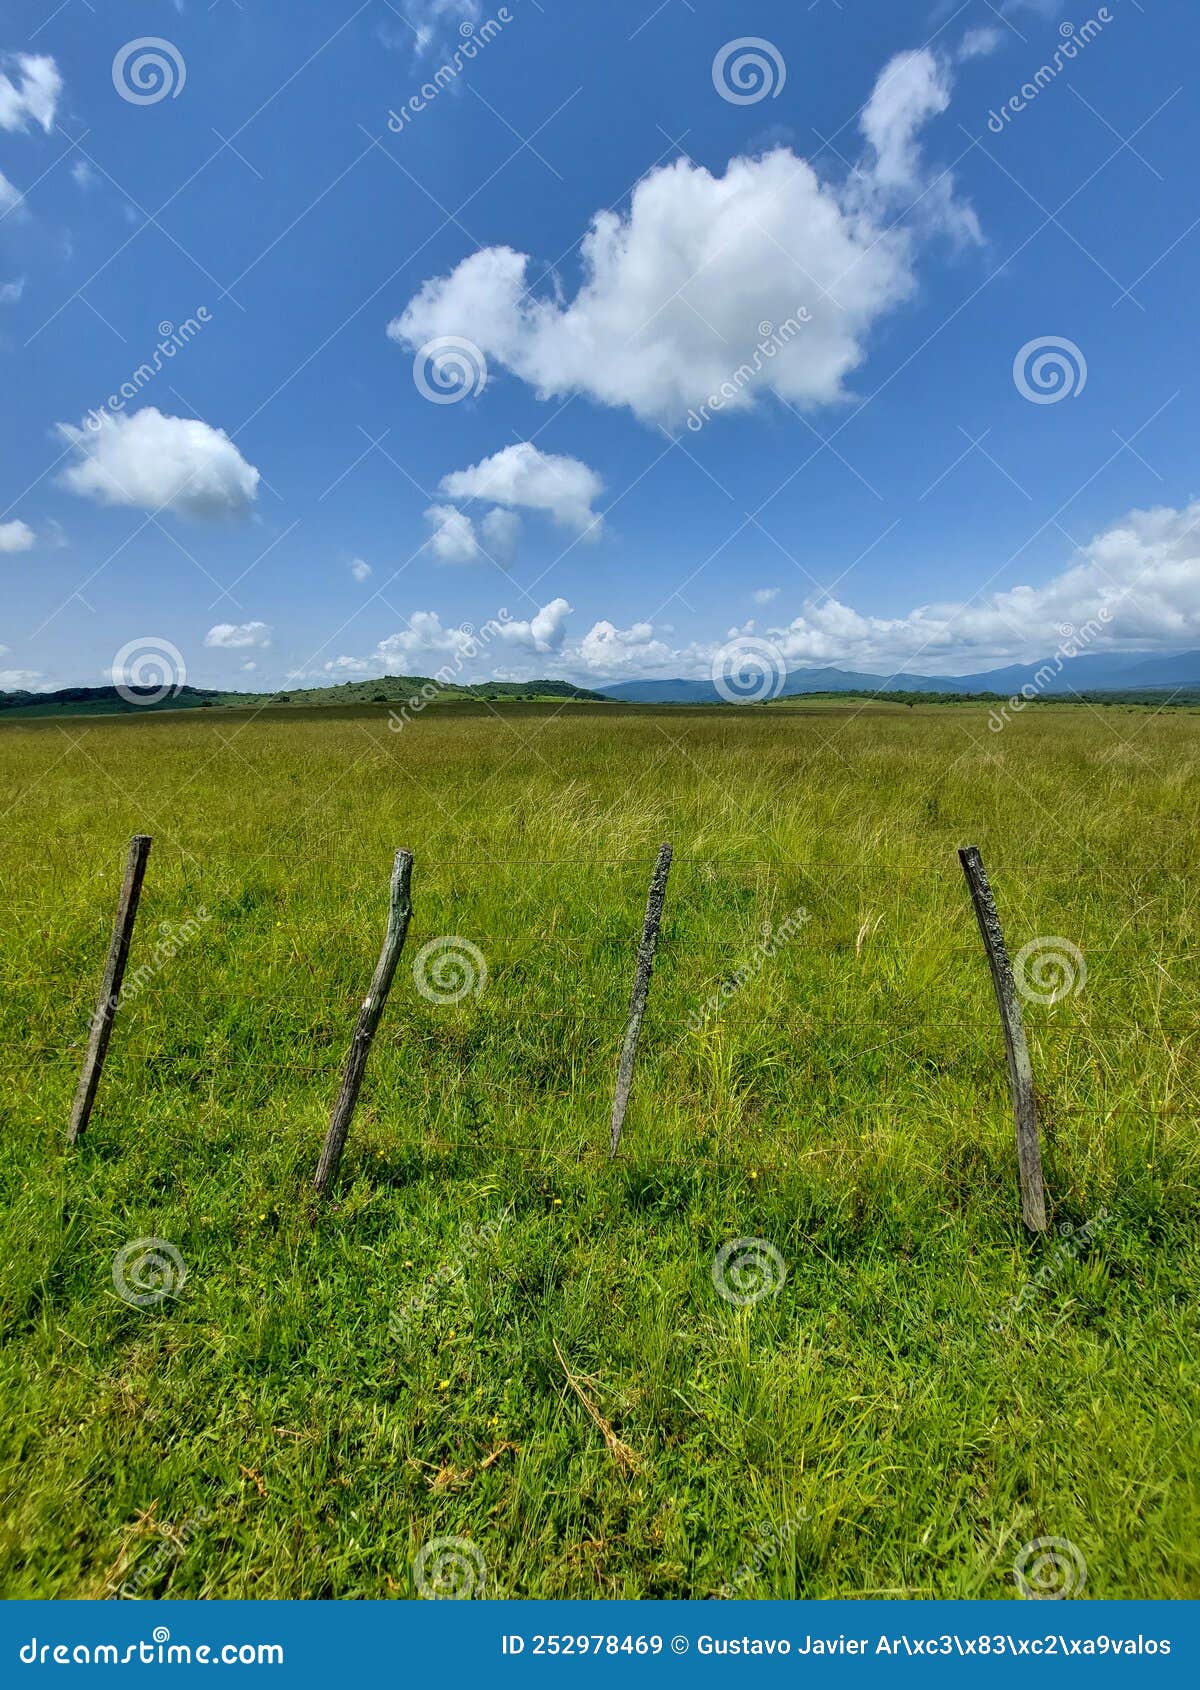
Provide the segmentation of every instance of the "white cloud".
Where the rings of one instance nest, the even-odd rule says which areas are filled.
[[[19,302],[24,292],[25,280],[22,276],[11,282],[0,284],[0,304],[10,304]],[[0,183],[0,207],[3,203],[3,185]]]
[[[409,0],[406,10],[407,19],[414,30],[414,44],[418,55],[425,53],[441,39],[443,31],[448,27],[456,29],[461,22],[477,22],[482,12],[479,0]]]
[[[444,476],[439,489],[454,500],[475,499],[513,509],[527,509],[545,512],[562,525],[596,536],[603,520],[592,511],[592,503],[604,489],[601,479],[586,463],[566,455],[544,453],[530,442],[518,442],[470,467]]]
[[[23,552],[30,550],[35,542],[35,533],[25,522],[17,520],[0,524],[0,554]]]
[[[204,643],[206,647],[233,649],[269,646],[272,632],[270,626],[260,621],[252,621],[241,625],[224,623],[213,626],[205,636]]]
[[[661,666],[672,661],[676,654],[664,643],[654,638],[654,629],[650,623],[640,621],[625,629],[618,629],[609,619],[596,622],[583,639],[578,649],[579,660],[589,669],[604,675],[632,668],[640,671]]]
[[[350,572],[354,580],[361,583],[367,580],[372,575],[372,567],[364,560],[356,557],[350,565]]]
[[[952,179],[926,180],[917,140],[919,129],[949,101],[950,72],[946,62],[927,50],[900,54],[885,67],[862,114],[865,153],[859,168],[839,181],[821,180],[810,164],[786,148],[731,160],[721,177],[682,158],[651,172],[635,186],[627,213],[598,212],[580,246],[584,278],[573,298],[532,292],[531,259],[507,246],[489,247],[463,260],[449,275],[428,280],[388,329],[389,337],[414,349],[439,335],[469,336],[491,361],[509,368],[546,399],[580,392],[605,405],[627,406],[645,420],[676,422],[747,369],[724,408],[748,410],[763,391],[805,408],[845,399],[847,378],[865,357],[867,337],[879,319],[913,295],[919,246],[938,229],[966,239],[979,234],[973,212],[955,198]],[[773,329],[793,318],[801,325],[783,343],[763,352]]]
[[[967,30],[956,53],[957,60],[964,61],[989,55],[998,50],[1005,40],[1004,30],[992,25],[980,25]]]
[[[435,504],[427,509],[424,514],[433,527],[429,544],[439,561],[447,563],[467,563],[478,561],[482,555],[472,520],[468,515],[449,505]]]
[[[512,557],[521,528],[521,518],[514,510],[496,507],[486,514],[480,526],[484,548],[493,559],[504,561]]]
[[[0,213],[6,213],[21,203],[23,195],[0,170]]]
[[[96,179],[96,175],[90,163],[85,159],[79,159],[72,165],[71,174],[73,179],[80,188],[87,189]]]
[[[776,587],[756,589],[751,596],[756,604],[763,605],[769,604],[779,595],[780,589]]]
[[[566,629],[566,620],[573,610],[565,598],[558,597],[539,609],[529,621],[509,619],[497,623],[498,632],[495,636],[511,646],[539,653],[559,652],[563,646]]]
[[[6,56],[0,63],[8,69],[0,68],[0,128],[8,131],[25,130],[36,123],[48,134],[53,127],[58,100],[62,90],[62,80],[53,57],[37,55],[18,54],[12,57]]]
[[[149,405],[132,414],[93,412],[95,427],[58,424],[58,435],[75,447],[79,461],[64,473],[62,480],[73,491],[106,504],[132,506],[150,510],[166,508],[198,517],[212,517],[244,511],[255,500],[260,477],[225,432],[196,419],[172,417]]]
[[[22,669],[0,670],[0,687],[22,690],[30,689],[34,683],[42,679],[42,672],[38,671]]]
[[[473,647],[473,636],[461,628],[443,628],[437,612],[417,611],[409,618],[407,627],[381,641],[376,649],[375,657],[388,673],[411,673],[414,658],[425,658],[436,655],[466,655]]]
[[[251,673],[256,671],[258,666],[255,661],[250,660],[243,663],[241,666],[243,672]]]

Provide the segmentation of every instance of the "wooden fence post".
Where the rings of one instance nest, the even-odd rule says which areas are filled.
[[[1004,1034],[1007,1064],[1016,1128],[1016,1142],[1022,1214],[1025,1225],[1034,1232],[1046,1231],[1047,1222],[1040,1142],[1031,1065],[1017,990],[992,891],[977,847],[960,848],[958,855],[966,877],[989,965]]]
[[[72,1108],[67,1138],[69,1146],[74,1146],[86,1129],[101,1078],[122,986],[151,840],[150,836],[139,834],[132,836],[97,1009],[91,1021],[89,1041]]]
[[[660,848],[650,884],[642,935],[638,950],[635,975],[625,1035],[619,1061],[610,1132],[610,1157],[616,1157],[632,1083],[634,1064],[642,1020],[646,1005],[672,856],[672,846],[665,842]]]
[[[404,945],[411,914],[410,892],[413,857],[411,852],[403,849],[396,851],[390,883],[390,901],[386,932],[380,956],[366,997],[361,1007],[347,1058],[341,1087],[331,1118],[314,1180],[315,1192],[324,1196],[336,1177],[373,1039],[385,1005],[398,961]]]

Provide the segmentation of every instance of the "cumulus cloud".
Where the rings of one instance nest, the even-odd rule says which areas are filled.
[[[450,505],[436,504],[427,509],[424,514],[433,527],[429,544],[439,561],[449,563],[468,563],[478,561],[482,555],[472,520],[467,514]]]
[[[441,38],[444,33],[464,23],[476,23],[481,16],[480,0],[410,0],[406,10],[407,18],[414,31],[416,52],[420,55],[428,52]]]
[[[372,574],[372,567],[364,560],[357,558],[352,561],[350,568],[350,572],[354,580],[361,583],[367,580]]]
[[[270,626],[260,621],[253,621],[240,625],[224,623],[216,625],[209,629],[204,640],[205,646],[226,649],[269,646],[272,632]]]
[[[900,54],[885,67],[862,113],[863,154],[859,167],[840,180],[822,179],[808,162],[783,146],[756,157],[734,157],[719,177],[683,157],[648,174],[635,188],[627,212],[597,212],[580,246],[584,278],[573,298],[531,291],[530,258],[506,246],[489,247],[463,260],[450,274],[428,280],[388,329],[389,337],[413,349],[438,336],[469,336],[491,361],[512,370],[546,399],[581,393],[604,405],[628,407],[646,421],[676,422],[737,376],[726,410],[749,409],[764,391],[806,408],[845,399],[847,379],[865,357],[867,337],[880,318],[911,298],[918,252],[936,229],[966,240],[979,234],[973,212],[957,198],[952,179],[924,169],[918,132],[950,99],[951,73],[947,60],[925,50]],[[776,346],[771,330],[793,318],[802,326]]]
[[[6,213],[20,204],[23,198],[21,193],[0,170],[0,213]]]
[[[30,550],[35,542],[35,533],[24,521],[14,520],[6,523],[0,523],[0,554],[23,552]]]
[[[480,526],[484,547],[492,558],[502,561],[512,557],[521,528],[521,517],[514,511],[497,506],[487,513]]]
[[[42,680],[42,672],[25,669],[0,669],[0,687],[22,690],[30,689],[34,683]]]
[[[598,534],[602,520],[591,507],[604,488],[597,473],[581,461],[566,455],[545,453],[529,442],[518,442],[466,469],[444,476],[439,489],[454,500],[478,500],[510,509],[527,509],[546,513],[562,525],[593,535]]]
[[[414,659],[438,655],[464,655],[473,648],[473,634],[462,628],[444,628],[437,612],[415,611],[409,619],[406,627],[382,640],[376,648],[375,658],[387,673],[411,673]]]
[[[770,603],[779,596],[780,589],[775,587],[756,589],[752,595],[753,601],[760,605],[765,605]]]
[[[149,405],[132,414],[95,412],[83,427],[59,423],[58,435],[76,449],[77,462],[64,472],[63,483],[73,491],[106,504],[133,506],[152,511],[167,508],[203,519],[245,511],[256,498],[260,472],[243,458],[228,434],[197,419],[172,417]]]
[[[25,280],[22,276],[11,282],[0,284],[0,304],[9,304],[19,302],[24,292]],[[4,186],[2,178],[0,178],[0,207],[3,207],[3,194]]]
[[[500,621],[493,637],[498,638],[511,647],[515,647],[538,653],[560,652],[563,647],[568,617],[573,609],[565,598],[558,597],[539,609],[531,619],[526,621],[511,619]]]
[[[61,75],[52,56],[18,54],[0,58],[0,128],[9,131],[27,130],[31,125],[39,125],[47,135],[53,127],[57,105],[62,89]]]
[[[578,660],[590,670],[600,674],[618,673],[632,669],[644,672],[669,664],[677,655],[663,642],[655,638],[652,623],[638,622],[625,629],[618,628],[609,620],[600,620],[595,623],[579,644]]]

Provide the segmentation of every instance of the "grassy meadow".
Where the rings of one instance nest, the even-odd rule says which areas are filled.
[[[481,1594],[527,1597],[1015,1595],[1013,1563],[1035,1537],[1067,1539],[1086,1568],[1085,1597],[1200,1596],[1197,1098],[1200,1087],[1200,712],[1038,706],[991,733],[986,707],[838,703],[736,709],[444,704],[393,733],[381,707],[8,722],[0,730],[4,798],[0,1200],[0,1591],[11,1596],[413,1597],[417,1554],[440,1538],[467,1539]],[[980,845],[1013,953],[1032,939],[1066,938],[1085,958],[1087,983],[1027,1010],[1055,1229],[1036,1241],[1021,1230],[1000,1025],[955,846]],[[333,1204],[319,1207],[309,1189],[351,1031],[382,937],[395,847],[415,851],[413,926],[372,1055]],[[94,1117],[76,1154],[63,1139],[131,833],[154,835],[124,1002]],[[608,1116],[649,872],[665,839],[677,853],[621,1155],[607,1158]],[[113,1258],[146,1238],[173,1247],[177,1294],[144,1308],[117,1294]],[[713,1259],[732,1240],[764,1240],[774,1290],[742,1305],[719,1294]],[[427,951],[424,995],[412,968],[423,947],[451,935],[477,949]],[[477,991],[435,1002],[473,970]]]

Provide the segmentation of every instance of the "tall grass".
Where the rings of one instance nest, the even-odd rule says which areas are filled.
[[[985,709],[846,705],[738,710],[444,706],[392,734],[380,710],[199,714],[5,725],[2,1223],[2,1587],[6,1595],[411,1596],[416,1551],[439,1536],[470,1538],[486,1560],[488,1592],[520,1596],[993,1595],[1013,1590],[1013,1558],[1035,1536],[1068,1538],[1086,1559],[1088,1595],[1197,1595],[1197,930],[1200,716],[1045,706],[990,734]],[[1086,959],[1085,987],[1027,1012],[1056,1230],[1039,1242],[1021,1231],[999,1024],[955,846],[980,845],[1011,945],[1061,935]],[[308,1191],[349,1034],[382,938],[390,857],[399,844],[415,850],[414,921],[355,1118],[335,1203],[317,1210]],[[163,945],[165,959],[122,1006],[96,1114],[77,1155],[62,1143],[129,834],[155,835],[130,970]],[[649,871],[662,838],[677,851],[621,1159],[607,1162],[607,1121]],[[180,1294],[144,1309],[117,1295],[113,1254],[142,1237],[169,1241],[187,1268]],[[714,1253],[733,1238],[765,1239],[787,1264],[775,1293],[738,1308],[713,1285]],[[454,1004],[423,997],[411,969],[422,946],[453,935],[478,947],[487,982]]]

